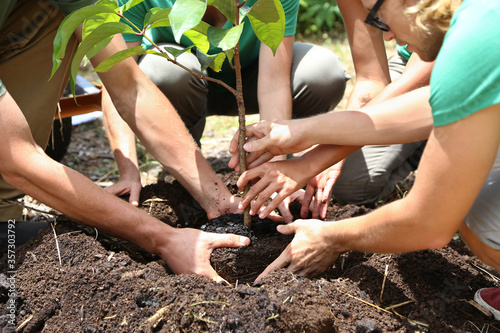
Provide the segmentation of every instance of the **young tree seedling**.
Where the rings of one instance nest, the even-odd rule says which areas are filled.
[[[243,148],[246,138],[245,127],[245,111],[239,51],[239,42],[244,25],[250,23],[258,39],[273,50],[274,55],[284,36],[285,26],[285,15],[280,0],[258,0],[250,7],[245,5],[246,0],[177,0],[172,8],[153,8],[145,15],[143,28],[137,27],[122,14],[144,0],[130,0],[120,7],[117,0],[99,0],[94,5],[85,7],[68,15],[60,26],[54,41],[53,64],[52,76],[60,65],[65,54],[67,44],[74,31],[83,23],[82,39],[71,61],[70,78],[70,86],[74,95],[75,81],[79,66],[84,57],[90,59],[107,46],[115,34],[132,33],[147,39],[155,48],[146,50],[139,46],[120,51],[101,62],[93,71],[106,72],[117,63],[133,55],[153,54],[163,57],[201,79],[218,83],[230,91],[236,98],[239,116],[239,156],[241,173],[246,171],[246,153]],[[147,31],[160,27],[170,27],[178,44],[182,36],[186,36],[193,44],[181,50],[170,47],[160,47],[148,37]],[[222,81],[200,74],[209,68],[219,73],[226,58],[236,74],[236,87],[234,88]],[[202,20],[208,6],[213,6],[223,14],[233,27],[226,29],[213,27]],[[177,62],[177,58],[185,52],[194,52],[200,63],[200,73],[196,73]],[[244,224],[248,227],[252,226],[248,206],[244,213]],[[210,46],[216,46],[221,51],[215,54],[207,54]],[[243,195],[247,194],[250,184],[246,185]]]

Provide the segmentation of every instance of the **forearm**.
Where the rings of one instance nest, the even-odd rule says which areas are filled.
[[[134,60],[129,58],[115,65],[109,72],[99,74],[109,93],[116,108],[122,117],[148,150],[190,193],[206,211],[210,218],[218,216],[230,205],[231,194],[212,169],[197,147],[181,119],[172,105],[159,89],[151,82],[137,65]],[[124,48],[125,44],[120,36],[116,36],[107,48],[91,60],[95,66],[108,56]]]
[[[296,135],[309,144],[330,144],[354,146],[385,144],[395,144],[419,141],[427,138],[432,128],[432,116],[428,98],[430,92],[428,87],[424,87],[382,103],[367,107],[359,111],[338,111],[301,120],[300,123],[294,122],[291,129],[292,135]]]
[[[159,247],[158,235],[173,233],[175,230],[149,216],[125,202],[108,193],[77,172],[54,161],[45,155],[40,147],[32,145],[17,146],[18,154],[13,155],[10,164],[9,170],[2,174],[6,181],[23,192],[63,213],[67,216],[105,233],[113,235],[135,243],[151,253],[159,253]]]
[[[381,91],[390,81],[386,52],[381,32],[363,22],[368,14],[360,0],[341,0],[337,1],[344,23],[350,47],[356,75],[356,82],[348,101],[348,109],[361,108]]]
[[[293,36],[286,36],[276,51],[276,55],[273,55],[272,50],[264,44],[261,44],[259,56],[258,98],[260,117],[261,120],[284,120],[292,118],[292,97],[290,85],[290,78],[291,66],[293,55]]]
[[[105,88],[103,88],[102,95],[102,107],[104,124],[108,139],[119,170],[120,175],[138,175],[139,171],[135,138],[135,134],[130,128],[125,121],[121,118],[113,104]]]
[[[328,145],[321,144],[315,147],[297,159],[306,165],[302,169],[309,179],[317,175],[331,166],[336,164],[360,148],[360,146],[350,146]]]
[[[381,91],[375,98],[370,101],[369,105],[382,102],[394,97],[396,97],[419,88],[429,85],[432,69],[434,65],[434,62],[423,62],[415,52],[410,58],[402,74]]]
[[[427,228],[428,223],[424,223],[426,216],[422,209],[419,213],[412,204],[407,200],[403,199],[384,206],[366,215],[336,222],[329,222],[327,229],[329,242],[336,252],[355,251],[375,253],[399,253],[434,248],[440,248],[447,243],[440,237],[433,237],[438,234]],[[451,235],[447,240],[451,240]]]

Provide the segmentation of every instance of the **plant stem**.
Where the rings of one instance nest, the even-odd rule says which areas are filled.
[[[239,118],[239,143],[238,147],[239,153],[239,161],[241,173],[245,172],[247,170],[246,153],[243,147],[246,139],[246,131],[245,108],[244,104],[242,80],[240,59],[239,54],[239,41],[234,49],[234,67],[236,78],[236,89],[237,93],[236,96]],[[244,209],[244,225],[249,228],[251,227],[250,205]],[[247,183],[243,192],[243,197],[247,194],[250,188],[250,183]],[[236,12],[236,24],[239,24],[239,9]],[[239,0],[235,0],[238,8],[239,4]]]

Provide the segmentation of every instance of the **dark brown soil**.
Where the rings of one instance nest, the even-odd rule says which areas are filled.
[[[268,220],[254,222],[251,247],[236,249],[217,249],[212,256],[212,265],[231,285],[218,284],[200,276],[173,275],[163,261],[131,244],[102,234],[76,223],[62,219],[55,226],[61,259],[60,265],[53,230],[47,227],[37,238],[17,249],[15,286],[18,296],[9,298],[9,284],[4,273],[0,277],[0,332],[7,332],[8,306],[15,299],[17,326],[21,332],[291,332],[497,332],[499,326],[469,303],[478,288],[500,286],[498,280],[488,273],[492,271],[471,254],[460,239],[456,238],[446,248],[395,255],[355,253],[342,254],[333,267],[316,279],[308,279],[294,275],[286,270],[277,270],[256,287],[252,283],[256,276],[279,255],[292,238],[276,233],[274,223]],[[165,222],[178,227],[191,226],[220,231],[239,224],[239,216],[222,217],[211,224],[184,189],[176,182],[163,182],[143,188],[141,208]],[[367,213],[369,208],[335,204],[329,208],[328,221]],[[223,180],[234,190],[235,175],[228,173]],[[7,256],[0,260],[0,272],[7,272]]]

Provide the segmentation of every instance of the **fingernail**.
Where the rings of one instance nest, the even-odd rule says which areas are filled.
[[[242,210],[244,209],[244,206],[240,203],[239,202],[238,207],[241,211]]]
[[[259,216],[260,219],[264,219],[266,217],[264,213],[260,213]]]
[[[242,237],[244,236],[240,237],[240,242],[244,245],[249,245],[250,243],[250,239],[246,237]]]
[[[251,143],[246,143],[245,145],[244,143],[243,149],[249,151],[247,150],[251,149]]]

